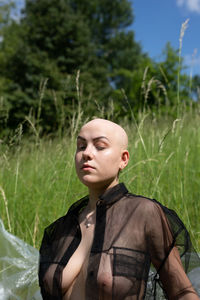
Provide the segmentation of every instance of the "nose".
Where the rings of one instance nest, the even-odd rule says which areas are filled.
[[[83,152],[82,155],[83,155],[83,159],[86,160],[91,160],[93,158],[93,154],[92,150],[90,146],[87,146]]]

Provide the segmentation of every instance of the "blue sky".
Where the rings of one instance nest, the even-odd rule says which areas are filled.
[[[193,74],[200,74],[200,0],[132,0],[135,18],[135,19],[132,27],[135,33],[135,39],[141,43],[143,51],[147,52],[151,57],[157,60],[161,59],[162,52],[168,40],[175,49],[179,49],[179,41],[181,26],[187,19],[189,19],[188,26],[183,37],[182,48],[182,55],[184,58],[185,62],[188,66],[188,73],[193,72]]]
[[[150,57],[158,61],[162,58],[162,52],[168,40],[175,49],[179,49],[179,41],[181,26],[187,19],[189,19],[188,26],[183,37],[182,56],[184,57],[185,63],[188,67],[188,73],[192,72],[194,74],[200,74],[200,0],[131,0],[133,7],[135,18],[132,28],[135,33],[135,39],[141,43],[143,51],[147,52]],[[24,0],[14,0],[19,7],[23,7]]]

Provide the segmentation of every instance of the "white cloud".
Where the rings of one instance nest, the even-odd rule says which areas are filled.
[[[184,6],[187,10],[191,12],[195,12],[200,14],[200,0],[176,0],[177,5],[180,7]]]
[[[184,2],[184,0],[178,0],[176,1],[178,6],[183,6]]]

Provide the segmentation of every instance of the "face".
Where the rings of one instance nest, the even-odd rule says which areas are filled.
[[[91,189],[105,189],[109,187],[113,186],[118,183],[118,175],[119,171],[125,167],[124,156],[125,152],[120,145],[119,140],[119,136],[116,130],[106,124],[108,126],[102,126],[104,125],[94,120],[88,123],[84,126],[82,128],[77,139],[77,148],[75,158],[76,171],[79,178],[83,183]]]

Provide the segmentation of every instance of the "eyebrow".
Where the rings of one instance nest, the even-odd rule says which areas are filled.
[[[99,136],[93,139],[93,141],[95,141],[101,139],[105,139],[109,141],[109,139],[105,136]],[[78,135],[77,140],[80,139],[84,141],[86,141],[86,139],[81,136],[79,136]]]

